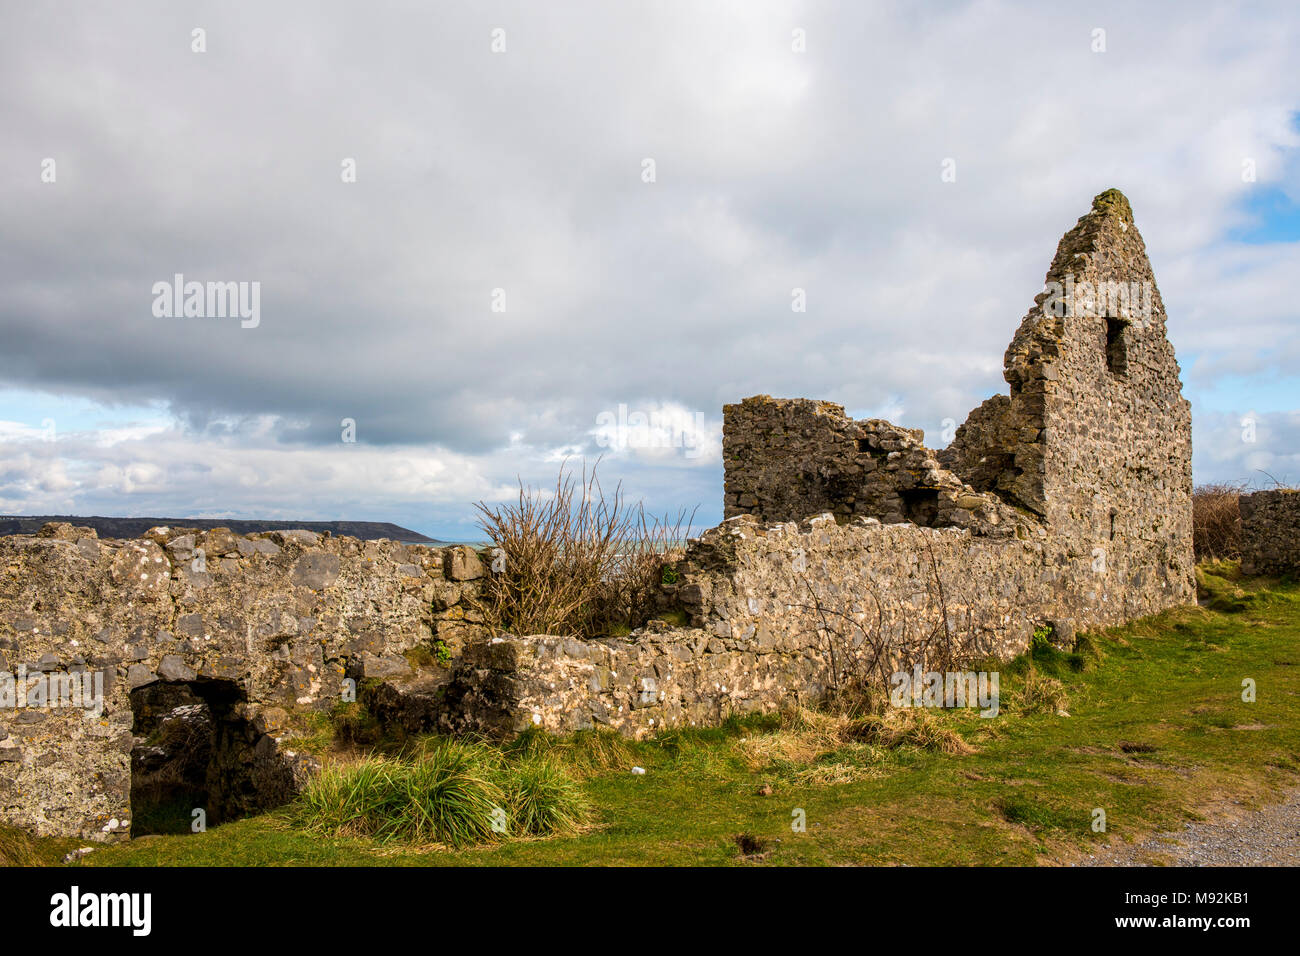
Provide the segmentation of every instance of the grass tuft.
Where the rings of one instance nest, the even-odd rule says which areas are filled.
[[[44,861],[38,851],[36,841],[21,830],[0,824],[0,866],[11,867],[40,865]]]
[[[576,831],[587,816],[587,805],[576,783],[556,760],[539,754],[509,761],[498,751],[484,743],[431,738],[415,744],[399,756],[374,755],[352,762],[338,762],[325,767],[291,808],[291,819],[299,828],[333,836],[369,837],[380,843],[437,844],[460,847],[491,842],[513,835],[540,835]]]
[[[1066,685],[1060,680],[1031,668],[1025,675],[1020,686],[1012,690],[1008,708],[1011,712],[1023,715],[1042,713],[1054,714],[1059,711],[1068,710],[1071,701]]]
[[[541,755],[525,758],[512,767],[504,782],[506,802],[517,832],[533,836],[574,832],[580,829],[589,816],[589,807],[578,785],[554,756]]]

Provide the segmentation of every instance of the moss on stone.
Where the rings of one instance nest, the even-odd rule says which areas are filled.
[[[1129,201],[1120,190],[1113,188],[1104,191],[1094,198],[1092,205],[1093,210],[1100,213],[1114,212],[1127,222],[1133,222],[1133,214]]]

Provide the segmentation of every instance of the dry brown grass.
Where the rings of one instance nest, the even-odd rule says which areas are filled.
[[[781,714],[781,727],[774,732],[760,734],[738,741],[738,749],[745,763],[754,771],[775,763],[810,764],[821,757],[837,751],[851,739],[846,730],[853,721],[847,716],[801,708]]]
[[[1022,715],[1041,712],[1054,713],[1061,711],[1068,711],[1070,700],[1065,684],[1060,680],[1043,674],[1031,667],[1025,674],[1023,685],[1012,694],[1009,703],[1009,711]]]
[[[854,734],[857,739],[888,748],[907,746],[954,755],[971,753],[975,750],[944,720],[929,710],[922,708],[891,708],[882,714],[861,718],[855,722]]]
[[[562,467],[553,492],[544,494],[520,484],[517,502],[493,507],[479,501],[480,527],[499,552],[504,566],[490,575],[484,597],[471,599],[496,633],[565,635],[589,639],[604,635],[612,629],[637,627],[649,616],[651,600],[661,584],[664,565],[680,556],[680,544],[690,533],[692,516],[681,511],[675,520],[648,516],[642,506],[626,503],[620,485],[607,497],[592,469],[583,468],[581,479]]]
[[[1245,486],[1240,484],[1211,484],[1197,487],[1193,492],[1193,539],[1195,556],[1198,561],[1235,558],[1240,556],[1241,519],[1238,501]]]
[[[975,750],[940,717],[922,709],[889,708],[882,713],[862,716],[798,708],[782,714],[781,726],[773,732],[755,735],[738,742],[737,749],[748,769],[757,771],[773,765],[793,766],[795,778],[805,782],[842,783],[881,775],[885,771],[879,766],[889,750],[906,746],[950,754],[970,754]],[[843,758],[832,762],[823,759],[833,756]]]
[[[21,830],[0,824],[0,866],[9,867],[31,866],[40,865],[42,861],[36,850],[34,839]]]

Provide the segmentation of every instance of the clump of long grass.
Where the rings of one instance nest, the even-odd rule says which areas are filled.
[[[616,731],[608,728],[583,729],[560,737],[540,728],[533,727],[524,731],[506,745],[506,752],[509,756],[522,758],[544,756],[556,758],[570,774],[580,780],[612,771],[625,771],[630,769],[636,761],[628,740]]]
[[[503,783],[508,810],[517,833],[536,836],[560,832],[572,832],[580,828],[588,816],[588,805],[579,787],[556,757],[545,755],[527,757],[512,766]]]
[[[610,496],[603,491],[593,466],[589,472],[585,464],[580,478],[562,466],[554,489],[546,494],[520,484],[517,500],[503,505],[477,504],[481,529],[504,559],[485,582],[485,594],[470,599],[490,627],[498,633],[566,635],[589,639],[640,625],[654,612],[653,599],[663,583],[666,566],[681,557],[683,540],[690,535],[693,516],[680,511],[675,519],[650,517],[641,504],[630,505],[618,485]]]
[[[539,756],[512,761],[482,743],[441,740],[420,745],[396,756],[375,755],[349,763],[335,763],[324,767],[291,808],[293,823],[309,831],[338,836],[368,837],[382,843],[438,844],[461,847],[522,835],[539,835],[577,830],[586,818],[587,805],[577,785],[558,762]]]
[[[1015,713],[1026,714],[1043,712],[1052,713],[1068,709],[1070,701],[1068,690],[1064,683],[1058,679],[1042,673],[1037,668],[1031,667],[1025,672],[1022,685],[1010,694],[1009,709]]]
[[[1193,543],[1195,556],[1198,561],[1217,560],[1240,557],[1241,521],[1239,499],[1245,485],[1237,484],[1209,484],[1199,486],[1193,490]]]
[[[863,716],[853,721],[847,730],[854,739],[891,749],[908,746],[923,750],[952,754],[967,754],[975,751],[949,723],[924,708],[890,708],[882,713]]]
[[[35,840],[30,836],[21,830],[0,824],[0,866],[9,867],[32,866],[40,865],[42,861],[36,850]]]
[[[879,762],[887,751],[905,747],[952,754],[969,754],[974,750],[946,721],[920,708],[889,708],[877,713],[857,715],[798,707],[783,713],[780,728],[769,733],[757,734],[739,741],[737,747],[750,768],[756,770],[772,764],[816,769],[812,777],[837,781],[874,774],[867,765]],[[820,761],[838,755],[846,757],[831,766],[818,766]]]

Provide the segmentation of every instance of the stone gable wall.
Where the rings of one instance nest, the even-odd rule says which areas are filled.
[[[1038,375],[1045,398],[1044,427],[1039,439],[1044,461],[1045,518],[1069,565],[1081,577],[1100,559],[1133,593],[1127,602],[1138,607],[1155,579],[1181,581],[1187,597],[1193,592],[1191,428],[1190,404],[1181,396],[1178,365],[1167,335],[1163,304],[1127,200],[1113,191],[1098,197],[1091,212],[1062,239],[1047,279],[1077,289],[1074,305],[1063,318],[1044,316],[1042,298],[1026,317],[1008,355],[1008,367],[1018,367],[1023,380]],[[1107,282],[1137,286],[1150,307],[1086,300],[1086,283],[1099,290]]]

